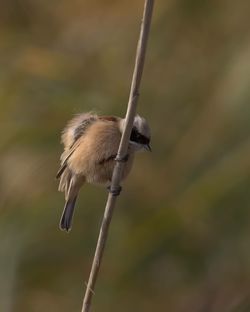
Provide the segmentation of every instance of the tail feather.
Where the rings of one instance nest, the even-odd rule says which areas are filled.
[[[76,196],[72,199],[68,199],[65,204],[64,208],[60,222],[60,229],[63,230],[69,231],[71,228],[72,220],[74,212],[75,203],[76,203],[77,196]]]

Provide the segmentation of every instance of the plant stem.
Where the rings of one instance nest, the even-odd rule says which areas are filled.
[[[154,0],[145,0],[143,17],[141,25],[141,29],[137,48],[136,57],[130,93],[125,121],[125,127],[121,139],[118,151],[117,158],[123,158],[127,154],[130,136],[136,112],[137,104],[139,96],[139,89],[143,70],[147,44],[153,10]],[[82,312],[89,312],[90,310],[92,297],[94,293],[95,286],[99,271],[100,266],[108,235],[109,226],[112,218],[117,196],[115,196],[111,193],[109,193],[101,226],[94,256],[88,282],[83,301]],[[114,168],[111,185],[111,189],[116,189],[119,187],[124,167],[124,162],[117,161]]]

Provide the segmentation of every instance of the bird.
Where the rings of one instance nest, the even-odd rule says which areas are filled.
[[[56,175],[59,182],[58,190],[65,193],[65,203],[59,226],[61,230],[70,231],[77,197],[80,189],[86,183],[107,186],[111,192],[110,187],[114,167],[121,138],[125,125],[125,118],[121,118],[116,116],[100,116],[93,112],[88,112],[76,115],[70,120],[62,131],[61,140],[64,150],[60,158],[60,167]],[[132,167],[135,152],[142,150],[151,151],[150,142],[151,137],[150,128],[145,118],[136,115],[134,120],[129,142],[128,153],[125,158],[119,160],[125,162],[123,173],[122,180],[126,178]],[[113,190],[113,195],[118,195],[120,190]]]

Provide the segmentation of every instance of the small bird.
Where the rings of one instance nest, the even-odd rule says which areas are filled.
[[[91,112],[79,114],[68,122],[62,133],[61,140],[64,146],[64,150],[60,158],[61,165],[55,178],[60,179],[58,190],[65,193],[65,204],[60,223],[60,229],[68,231],[71,229],[72,218],[78,193],[81,187],[85,182],[95,184],[110,186],[117,153],[125,123],[125,119],[114,116],[99,116]],[[122,179],[126,178],[131,169],[135,152],[141,150],[146,150],[151,151],[150,144],[150,129],[146,120],[137,114],[134,121],[129,143],[128,154],[122,161],[126,162],[124,168]],[[119,190],[118,192],[113,194],[118,196]]]

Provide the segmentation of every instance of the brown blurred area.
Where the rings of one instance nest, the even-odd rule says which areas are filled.
[[[156,0],[139,104],[139,113],[146,117],[152,128],[152,153],[137,154],[135,166],[123,189],[116,208],[93,303],[93,311],[246,312],[250,311],[250,142],[250,1],[214,0]],[[78,203],[72,231],[69,235],[60,231],[58,225],[64,202],[63,195],[57,192],[57,183],[54,178],[62,148],[60,144],[60,132],[71,115],[92,109],[104,114],[125,115],[126,108],[143,5],[143,1],[95,1],[2,0],[0,4],[0,159],[0,312],[79,311],[108,191],[92,186],[83,187]]]

